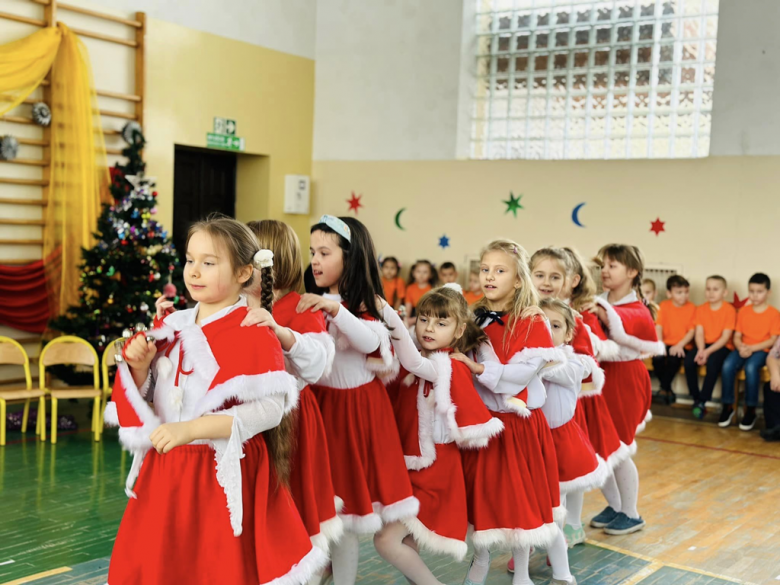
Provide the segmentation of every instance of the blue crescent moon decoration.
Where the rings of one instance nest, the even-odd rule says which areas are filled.
[[[587,227],[581,223],[579,219],[579,213],[582,208],[587,204],[585,203],[581,203],[574,207],[572,214],[572,219],[573,223],[579,227],[585,228],[583,227]]]
[[[398,228],[403,231],[405,231],[405,228],[401,225],[400,221],[402,213],[407,210],[405,209],[407,208],[401,208],[397,213],[395,217],[395,223]]]

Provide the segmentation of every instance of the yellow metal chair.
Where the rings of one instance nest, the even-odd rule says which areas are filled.
[[[39,369],[40,373],[39,382],[41,389],[46,391],[50,395],[52,412],[51,441],[54,445],[57,441],[57,411],[58,399],[85,398],[90,398],[94,400],[94,406],[92,420],[92,429],[95,441],[99,441],[102,432],[100,412],[103,392],[100,385],[99,360],[97,353],[87,341],[74,336],[63,336],[53,340],[44,347],[39,357]],[[46,368],[53,365],[80,365],[93,367],[93,387],[82,387],[46,388]]]
[[[25,380],[25,388],[17,388],[0,389],[0,446],[6,445],[6,410],[8,402],[25,401],[22,424],[22,432],[26,434],[29,415],[30,401],[35,398],[39,398],[39,408],[36,427],[36,434],[40,434],[42,439],[45,440],[45,391],[38,389],[32,389],[32,383],[29,358],[23,347],[16,341],[8,337],[0,336],[0,365],[20,365],[24,368]]]
[[[100,411],[100,427],[104,427],[104,419],[105,408],[109,398],[112,394],[112,387],[110,383],[109,372],[110,367],[116,366],[116,342],[127,341],[119,337],[106,346],[101,358],[101,367],[103,391],[102,403],[102,407]]]

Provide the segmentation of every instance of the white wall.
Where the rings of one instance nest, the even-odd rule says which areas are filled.
[[[315,28],[316,0],[101,0],[91,0],[92,4],[126,12],[144,11],[150,17],[170,22],[198,30],[312,59],[315,55]]]
[[[780,0],[720,0],[719,27],[713,109],[713,122],[711,144],[711,155],[780,155],[780,109],[777,104],[780,90]]]
[[[442,160],[467,157],[470,96],[469,83],[473,75],[473,18],[464,12],[474,10],[474,0],[317,0],[317,31],[314,160]],[[720,0],[720,7],[711,155],[780,155],[780,110],[777,106],[780,79],[780,0]]]
[[[464,1],[471,4],[473,0],[317,0],[317,45],[315,61],[315,111],[314,160],[388,160],[453,159],[456,152],[461,46]]]

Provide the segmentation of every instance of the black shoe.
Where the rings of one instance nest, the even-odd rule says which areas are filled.
[[[760,435],[765,441],[769,442],[780,441],[780,425],[767,429],[763,429],[760,431]]]
[[[756,413],[756,407],[747,407],[745,414],[742,419],[739,425],[740,430],[745,431],[749,431],[753,429],[756,423],[757,418]]]
[[[670,390],[665,393],[664,398],[664,403],[667,405],[671,405],[675,403],[676,401],[676,394],[672,391]]]
[[[698,420],[703,420],[707,413],[707,411],[704,403],[696,403],[693,407],[692,412],[694,417]]]
[[[734,410],[733,405],[723,405],[718,424],[721,428],[726,428],[730,425],[735,414]]]

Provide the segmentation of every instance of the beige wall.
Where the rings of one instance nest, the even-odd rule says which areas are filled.
[[[437,264],[450,259],[463,267],[491,237],[511,237],[531,251],[546,245],[571,245],[590,256],[602,245],[614,241],[636,244],[644,251],[648,264],[681,266],[683,273],[692,281],[692,300],[703,302],[703,281],[710,273],[722,273],[742,297],[746,296],[747,280],[754,271],[766,271],[780,285],[780,262],[777,257],[780,210],[775,189],[780,180],[780,157],[718,157],[705,159],[672,161],[551,161],[313,162],[315,213],[346,214],[350,192],[362,193],[364,206],[356,217],[368,225],[380,254],[397,256],[407,266],[417,258],[429,258]],[[510,191],[523,196],[517,218],[505,213]],[[573,207],[585,201],[580,217],[586,228],[576,227],[571,218]],[[666,231],[657,236],[650,232],[650,222],[658,217],[666,223]],[[407,231],[400,231],[394,224],[395,213],[405,206],[402,222]],[[451,249],[438,248],[438,238],[445,234],[451,239]],[[772,300],[780,306],[780,293],[775,291]]]

